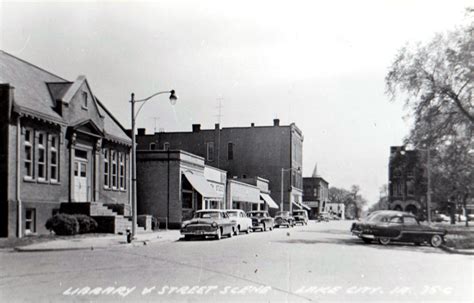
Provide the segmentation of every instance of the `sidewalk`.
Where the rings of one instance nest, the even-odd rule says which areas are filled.
[[[150,232],[146,232],[138,233],[132,243],[127,243],[126,239],[126,235],[114,235],[99,237],[77,238],[53,240],[45,242],[37,243],[19,247],[15,247],[14,250],[20,252],[34,252],[55,251],[78,250],[84,250],[105,249],[111,247],[120,247],[141,246],[157,242],[170,242],[178,240],[180,238],[180,234],[179,230],[170,230],[166,231]]]

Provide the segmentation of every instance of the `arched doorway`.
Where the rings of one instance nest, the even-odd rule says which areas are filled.
[[[397,205],[392,209],[398,211],[402,211],[403,210],[401,206],[399,205]]]

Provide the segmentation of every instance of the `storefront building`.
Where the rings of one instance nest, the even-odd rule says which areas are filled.
[[[191,218],[198,209],[219,209],[225,207],[225,193],[226,175],[225,171],[206,166],[203,158],[184,151],[148,151],[138,150],[137,155],[137,207],[139,215],[151,215],[159,221],[161,227],[179,228],[182,222]]]

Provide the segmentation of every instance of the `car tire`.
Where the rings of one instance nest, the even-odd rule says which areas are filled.
[[[364,243],[367,244],[371,244],[372,243],[372,239],[366,238],[361,238]]]
[[[414,245],[417,246],[421,246],[421,242],[414,242]]]
[[[269,229],[271,232],[273,230],[273,226],[270,226]]]
[[[192,238],[192,236],[190,235],[185,235],[184,238],[185,241],[190,241]]]
[[[217,231],[217,235],[215,236],[216,240],[220,240],[222,237],[222,232],[220,228],[218,228]]]
[[[388,245],[390,242],[390,238],[384,237],[382,237],[378,239],[379,243],[383,245]]]
[[[233,227],[228,235],[229,238],[232,238],[235,232],[235,230]]]
[[[235,231],[234,235],[237,236],[240,234],[240,226],[238,226],[235,230]]]
[[[444,240],[442,236],[436,234],[431,237],[430,242],[431,246],[437,248],[441,246],[443,244]]]
[[[251,232],[251,228],[249,227],[247,227],[246,232],[246,234],[249,234]]]
[[[267,231],[267,229],[265,224],[264,222],[262,229],[262,231]]]

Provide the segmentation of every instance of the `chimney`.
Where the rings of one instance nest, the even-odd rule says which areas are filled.
[[[274,119],[273,122],[274,122],[274,126],[279,126],[280,124],[280,120],[278,119]]]
[[[220,125],[221,124],[217,123],[215,125],[215,130],[219,130],[220,129]]]
[[[199,124],[192,124],[192,132],[199,132],[200,130],[201,125]]]
[[[144,128],[139,128],[137,129],[138,135],[139,136],[144,136],[146,131],[146,129]]]
[[[254,127],[255,125],[256,124],[252,122],[251,125],[251,127]]]

